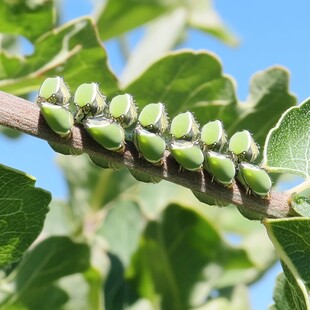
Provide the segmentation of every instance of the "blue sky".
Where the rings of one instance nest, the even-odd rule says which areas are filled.
[[[240,45],[235,48],[229,47],[213,38],[194,30],[190,31],[188,38],[181,46],[189,48],[209,50],[218,55],[222,62],[225,73],[235,77],[238,95],[241,100],[245,100],[248,94],[249,82],[252,75],[273,65],[280,65],[286,67],[291,72],[291,82],[290,89],[297,97],[299,103],[309,96],[310,92],[310,69],[310,25],[309,21],[310,1],[282,1],[278,0],[270,1],[266,0],[256,1],[227,1],[219,0],[215,2],[215,6],[223,19],[240,38]],[[66,197],[66,187],[62,175],[55,162],[55,155],[46,142],[24,135],[19,140],[11,140],[0,135],[0,162],[7,165],[27,172],[37,178],[37,185],[51,191],[54,197]],[[272,293],[275,275],[281,270],[278,264],[258,283],[251,287],[251,299],[254,310],[266,309],[268,304],[272,303]],[[63,16],[64,20],[83,15],[88,14],[93,10],[87,0],[67,0],[63,3],[72,10]],[[106,45],[111,65],[116,74],[120,74],[123,64],[116,50],[116,42],[110,41]]]

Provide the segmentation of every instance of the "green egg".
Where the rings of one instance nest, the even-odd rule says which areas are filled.
[[[259,150],[257,145],[253,139],[252,136],[249,131],[245,130],[243,130],[243,131],[235,133],[230,139],[229,144],[229,150],[233,155],[236,161],[240,162],[243,161],[247,161],[251,162],[255,160],[259,154]]]
[[[55,105],[66,106],[69,102],[71,95],[69,89],[64,82],[63,78],[58,76],[59,77],[51,78],[46,78],[40,87],[38,97],[36,100],[37,104],[41,107],[42,102],[47,102]]]
[[[213,178],[219,183],[225,186],[229,186],[234,182],[235,172],[236,174],[235,167],[235,166],[233,162],[229,157],[219,153],[212,151],[208,151],[205,155],[204,167]]]
[[[95,118],[91,118],[87,119],[84,123],[84,127],[89,134],[90,134],[93,139],[106,149],[114,152],[123,153],[125,149],[125,136],[124,129],[117,123],[112,120],[102,117],[97,117]]]
[[[74,95],[74,103],[77,109],[75,116],[75,120],[77,123],[81,123],[88,118],[92,118],[103,114],[104,111],[107,107],[106,101],[106,97],[100,92],[99,87],[97,83],[84,83],[79,86],[76,91]]]
[[[238,166],[238,171],[237,178],[240,183],[245,187],[247,194],[253,193],[263,198],[268,197],[272,186],[271,180],[268,174],[264,169],[259,167],[259,166],[244,162],[241,162]]]
[[[118,95],[114,97],[111,101],[109,105],[109,111],[110,117],[120,124],[123,128],[127,128],[133,125],[137,120],[138,114],[137,116],[137,111],[133,97],[129,94],[121,94],[123,95]]]
[[[161,103],[153,103],[146,105],[141,111],[138,118],[139,123],[142,127],[151,132],[156,133],[162,134],[167,130],[168,126],[168,119],[167,114],[166,114],[164,105]]]
[[[225,130],[224,130],[222,122],[218,120],[213,121],[209,122],[202,127],[201,131],[200,140],[202,143],[203,149],[204,151],[211,150],[220,152],[226,145],[227,144],[227,140]]]
[[[134,130],[134,143],[136,148],[141,155],[149,162],[155,165],[161,165],[166,147],[165,141],[162,137],[157,134],[150,132],[139,126]]]
[[[122,164],[111,161],[105,159],[100,156],[96,155],[89,155],[89,157],[93,164],[94,164],[99,167],[106,169],[118,170],[119,169],[123,167]]]
[[[178,163],[184,168],[191,171],[199,170],[203,167],[202,166],[204,159],[204,157],[201,149],[198,144],[193,142],[181,140],[177,141],[173,141],[170,145],[169,149],[171,153],[171,154]]]
[[[67,108],[57,105],[52,104],[47,102],[41,102],[41,112],[44,118],[51,129],[61,137],[66,138],[70,136],[72,127],[73,125],[73,117],[72,115]]]
[[[128,167],[128,169],[130,173],[137,181],[147,183],[152,183],[154,184],[159,183],[162,179],[157,177],[151,176],[146,173],[141,172],[133,169],[129,169]]]
[[[199,126],[191,112],[186,112],[184,113],[178,114],[178,115],[174,117],[171,123],[170,129],[170,133],[174,139],[180,139],[189,141],[193,141],[197,140],[200,133]]]

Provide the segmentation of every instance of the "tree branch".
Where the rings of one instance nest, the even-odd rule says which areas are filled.
[[[67,146],[77,151],[84,152],[92,156],[106,160],[149,175],[155,177],[164,179],[201,193],[200,196],[217,200],[226,203],[230,203],[236,205],[243,214],[248,217],[253,219],[261,219],[265,217],[274,218],[280,218],[294,216],[294,212],[289,205],[289,194],[282,192],[272,192],[269,199],[262,199],[252,196],[246,195],[244,190],[238,183],[234,184],[232,188],[228,189],[211,181],[211,177],[205,172],[201,172],[179,171],[179,166],[171,157],[167,151],[163,166],[157,167],[150,164],[138,156],[137,152],[132,143],[127,143],[125,153],[122,155],[105,150],[91,138],[83,128],[78,126],[74,126],[70,139],[62,139],[50,129],[41,115],[39,108],[35,104],[23,99],[0,91],[0,125],[5,126],[50,142],[60,147]]]

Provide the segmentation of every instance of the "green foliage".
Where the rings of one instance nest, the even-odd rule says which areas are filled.
[[[28,248],[41,232],[51,195],[34,186],[34,179],[0,165],[0,264],[3,269],[0,285],[0,309],[164,309],[249,310],[248,285],[260,279],[276,261],[275,248],[281,259],[284,272],[277,278],[272,309],[309,309],[309,198],[304,192],[294,196],[290,202],[298,217],[264,221],[265,226],[244,219],[234,206],[212,208],[198,201],[190,190],[165,181],[155,184],[138,183],[132,176],[137,171],[102,169],[92,163],[86,155],[74,156],[58,156],[58,163],[62,169],[69,189],[68,200],[52,200],[42,233],[33,248]],[[60,26],[55,24],[58,17],[53,1],[5,0],[0,3],[1,36],[0,63],[0,90],[27,97],[31,91],[36,91],[45,77],[62,75],[73,93],[81,83],[99,82],[100,91],[110,99],[117,94],[126,92],[132,94],[140,110],[151,102],[163,102],[171,119],[181,112],[192,111],[200,125],[218,119],[222,121],[229,137],[237,131],[248,129],[261,147],[265,141],[264,164],[269,171],[299,174],[309,180],[309,99],[297,108],[295,99],[288,88],[289,74],[283,67],[272,67],[253,75],[247,101],[242,103],[237,99],[234,79],[223,74],[220,60],[210,52],[188,50],[165,53],[175,48],[190,27],[199,29],[231,45],[237,41],[220,19],[210,1],[159,0],[137,1],[108,0],[104,8],[96,12],[96,20],[90,17],[83,17]],[[121,36],[123,41],[129,31],[141,26],[146,27],[146,31],[135,50],[129,56],[121,84],[108,66],[108,57],[101,41]],[[26,57],[16,54],[16,35],[25,37],[34,45],[34,52]],[[119,168],[113,162],[107,163],[93,157],[92,161],[104,167]],[[233,235],[240,241],[237,246],[230,243],[226,237]],[[138,178],[149,181],[152,176],[141,174]],[[208,199],[208,204],[220,204]],[[65,147],[62,152],[71,153]],[[266,237],[266,229],[272,242]]]
[[[167,15],[171,15],[173,12],[182,10],[187,13],[184,16],[184,30],[186,24],[211,34],[225,42],[233,45],[237,43],[237,39],[232,35],[222,22],[214,9],[213,10],[211,0],[186,1],[182,0],[171,0],[167,1],[157,0],[150,0],[144,1],[130,0],[125,2],[121,0],[108,0],[104,10],[100,15],[97,22],[101,37],[104,41],[120,35],[155,19]]]
[[[274,129],[269,132],[266,142],[265,157],[265,166],[269,171],[287,173],[299,175],[306,179],[310,179],[310,155],[309,151],[310,131],[310,100],[306,99],[300,106],[290,108],[284,113]]]
[[[92,19],[86,17],[71,22],[46,33],[36,41],[34,53],[24,58],[19,58],[19,66],[15,65],[16,59],[4,53],[0,54],[4,63],[6,63],[6,67],[10,68],[13,61],[14,70],[5,70],[1,79],[0,84],[1,90],[15,94],[20,95],[33,91],[37,91],[44,79],[50,76],[62,75],[72,90],[75,90],[81,83],[95,81],[101,84],[102,91],[107,95],[113,95],[118,90],[117,81],[107,64],[107,56],[105,51],[100,42],[94,25]]]
[[[268,234],[274,245],[282,261],[283,268],[286,279],[282,275],[278,279],[275,294],[275,309],[309,309],[310,305],[309,293],[310,281],[310,274],[309,270],[310,258],[310,250],[309,246],[310,238],[309,234],[310,224],[310,218],[286,218],[288,219],[272,220],[266,220],[264,223],[267,229]],[[285,296],[284,301],[278,296]]]
[[[291,199],[291,205],[294,210],[298,215],[306,217],[310,217],[310,198],[305,197],[297,194],[293,194]]]
[[[48,211],[48,205],[51,199],[51,195],[47,192],[39,188],[34,187],[35,183],[35,178],[7,167],[0,165],[0,267],[13,263],[21,259],[23,253],[32,243],[38,236],[42,229],[46,214]]]
[[[142,236],[139,247],[134,256],[127,272],[127,276],[142,297],[148,298],[152,303],[154,308],[169,309],[186,309],[197,306],[204,302],[205,296],[209,294],[211,289],[228,287],[237,283],[234,278],[236,270],[238,270],[241,282],[245,280],[246,271],[254,266],[247,256],[244,250],[233,248],[226,244],[214,227],[209,221],[192,210],[188,209],[176,204],[170,204],[165,210],[160,220],[149,223]],[[170,227],[173,220],[174,226]]]
[[[252,132],[256,141],[262,145],[267,134],[284,111],[296,103],[296,99],[288,91],[288,72],[281,67],[273,67],[254,76],[251,82],[249,99],[246,105],[237,102],[234,84],[231,78],[223,75],[221,65],[215,56],[206,52],[182,51],[172,53],[155,63],[135,81],[127,87],[126,91],[135,94],[135,98],[140,109],[150,102],[165,102],[168,115],[172,117],[183,111],[190,110],[194,113],[199,123],[204,124],[211,120],[221,119],[229,135],[235,132],[246,128]],[[161,78],[157,79],[159,74]],[[260,122],[255,121],[258,118]]]
[[[5,0],[0,2],[0,9],[1,31],[3,33],[13,34],[27,37],[30,41],[34,42],[44,33],[52,29],[55,23],[55,15],[54,4],[52,0],[28,0],[30,1],[19,0],[15,1]]]
[[[26,255],[10,279],[8,279],[6,284],[12,290],[2,291],[0,305],[5,309],[11,309],[16,305],[23,305],[31,309],[39,309],[44,304],[48,302],[48,309],[54,309],[67,302],[68,298],[67,293],[54,283],[61,278],[76,273],[82,273],[88,270],[89,266],[90,254],[88,245],[75,243],[67,237],[51,237],[38,244],[35,248]]]

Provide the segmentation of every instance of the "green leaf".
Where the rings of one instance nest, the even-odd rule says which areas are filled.
[[[0,127],[0,133],[5,135],[7,137],[12,139],[16,139],[20,137],[21,136],[21,132],[18,131],[7,127],[1,126]]]
[[[285,272],[285,275],[282,273],[277,277],[275,289],[274,290],[273,297],[275,304],[270,307],[270,310],[289,310],[294,309],[303,310],[307,310],[310,308],[310,304],[309,293],[307,293],[307,290],[303,283],[299,281],[296,281],[296,279],[287,267],[282,263],[283,268]]]
[[[151,64],[167,52],[174,48],[178,41],[186,26],[186,20],[187,16],[185,8],[181,8],[165,14],[158,18],[148,25],[146,27],[144,36],[140,40],[136,47],[131,51],[130,56],[127,61],[121,77],[122,85],[127,85],[135,79]]]
[[[101,38],[107,40],[140,26],[152,20],[167,11],[172,4],[172,1],[150,0],[145,0],[141,2],[140,0],[129,0],[125,1],[121,0],[108,0],[101,15],[99,16],[97,23]]]
[[[0,63],[0,67],[7,68],[5,76],[0,82],[0,87],[2,91],[8,92],[17,95],[23,94],[32,91],[37,91],[40,85],[46,77],[57,75],[62,75],[74,93],[78,85],[82,83],[94,81],[100,83],[101,90],[108,96],[113,95],[118,91],[117,80],[109,68],[107,62],[107,55],[98,38],[96,29],[91,18],[80,18],[64,25],[49,32],[36,41],[35,49],[34,53],[24,59],[18,71],[11,69],[11,65],[16,67],[16,59],[12,59],[9,65]],[[6,59],[1,56],[0,59],[3,63]]]
[[[303,103],[296,107],[293,107],[287,110],[282,116],[275,127],[269,133],[266,140],[264,156],[264,166],[271,172],[296,174],[310,180],[310,129],[310,99],[306,99]]]
[[[232,122],[237,117],[235,92],[232,80],[222,74],[222,69],[218,59],[212,54],[205,52],[181,51],[183,52],[174,52],[156,62],[145,71],[144,74],[126,88],[126,91],[133,94],[140,109],[150,102],[162,102],[166,104],[167,112],[171,118],[177,114],[189,110],[194,112],[196,117],[199,122],[205,122],[210,119],[217,118]]]
[[[276,249],[278,254],[297,282],[303,281],[306,285],[310,286],[310,246],[309,248],[310,240],[310,218],[286,218],[284,219],[267,219],[263,222],[267,229],[268,234]]]
[[[145,225],[145,219],[137,202],[128,200],[123,201],[121,200],[115,202],[115,206],[108,213],[105,220],[97,233],[105,238],[109,244],[109,251],[118,257],[124,266],[128,266],[132,255],[138,245],[140,236]]]
[[[246,128],[251,131],[259,144],[263,144],[268,131],[272,128],[279,117],[287,108],[295,104],[295,98],[288,91],[288,73],[284,69],[275,67],[256,74],[252,80],[249,99],[246,104],[237,104],[234,84],[231,78],[223,75],[220,61],[213,55],[206,52],[199,52],[183,51],[173,53],[163,58],[151,66],[135,81],[126,88],[127,92],[133,94],[140,109],[150,102],[162,102],[166,104],[168,114],[171,118],[177,114],[189,110],[195,113],[197,119],[202,125],[211,120],[218,119],[222,120],[229,135],[239,130]]]
[[[66,237],[50,237],[37,245],[24,259],[18,268],[16,279],[17,287],[24,290],[26,289],[38,287],[51,283],[62,277],[72,274],[86,271],[89,267],[90,252],[88,246],[83,243],[76,243]]]
[[[223,42],[232,46],[236,46],[238,44],[238,40],[234,34],[228,29],[212,6],[213,1],[209,0],[197,0],[193,1],[189,1],[187,4],[189,7],[189,12],[188,21],[189,25],[193,27],[201,30],[212,35],[217,38],[223,41]]]
[[[24,36],[33,42],[42,34],[52,29],[56,19],[54,5],[54,1],[50,0],[19,0],[15,1],[7,0],[0,1],[0,13],[1,27],[0,31],[4,33],[22,35]]]
[[[28,248],[41,232],[51,198],[50,193],[34,186],[35,184],[35,178],[23,173],[2,165],[0,165],[0,253],[0,266],[7,265],[20,259],[24,251]]]
[[[133,29],[148,23],[152,23],[153,20],[166,14],[173,14],[177,11],[181,10],[185,13],[188,25],[195,28],[199,29],[212,35],[226,43],[231,45],[235,45],[239,42],[234,35],[229,31],[213,8],[211,0],[204,0],[188,1],[178,0],[176,1],[172,0],[168,1],[154,0],[141,1],[137,0],[131,0],[124,2],[120,0],[109,0],[105,6],[103,11],[98,19],[98,26],[102,40],[107,40],[120,35]],[[162,36],[165,37],[165,32],[162,32]]]
[[[20,56],[11,55],[5,51],[4,51],[0,49],[0,80],[5,79],[5,78],[15,76],[23,65],[24,63],[24,59]]]
[[[310,218],[310,198],[305,197],[297,194],[293,194],[291,198],[290,204],[295,211],[296,212],[301,216],[308,217]]]
[[[13,277],[7,279],[7,286],[11,287],[12,291],[10,295],[0,303],[5,309],[11,309],[10,306],[20,303],[25,304],[33,304],[38,298],[38,294],[42,293],[43,295],[47,293],[47,289],[51,287],[55,281],[63,277],[88,270],[90,263],[90,254],[89,247],[83,243],[76,243],[66,237],[51,237],[41,242],[30,252],[26,255],[15,271]],[[64,302],[66,294],[56,289],[56,300]],[[42,309],[45,302],[44,297],[40,300],[43,302],[38,309]],[[46,298],[52,298],[52,296]]]
[[[170,309],[181,309],[199,305],[205,301],[212,289],[231,286],[244,281],[244,274],[254,266],[243,250],[230,246],[223,241],[219,233],[208,220],[195,211],[172,203],[163,212],[161,220],[150,222],[147,226],[141,240],[140,245],[133,257],[126,274],[130,282],[136,289],[140,296],[150,299],[155,307]]]
[[[62,289],[55,285],[47,285],[47,286],[35,288],[28,291],[27,295],[22,296],[19,300],[13,303],[13,306],[8,302],[7,304],[3,304],[3,309],[15,310],[16,309],[26,309],[24,310],[33,309],[42,309],[44,306],[44,310],[49,310],[60,309],[68,300],[68,295]]]

